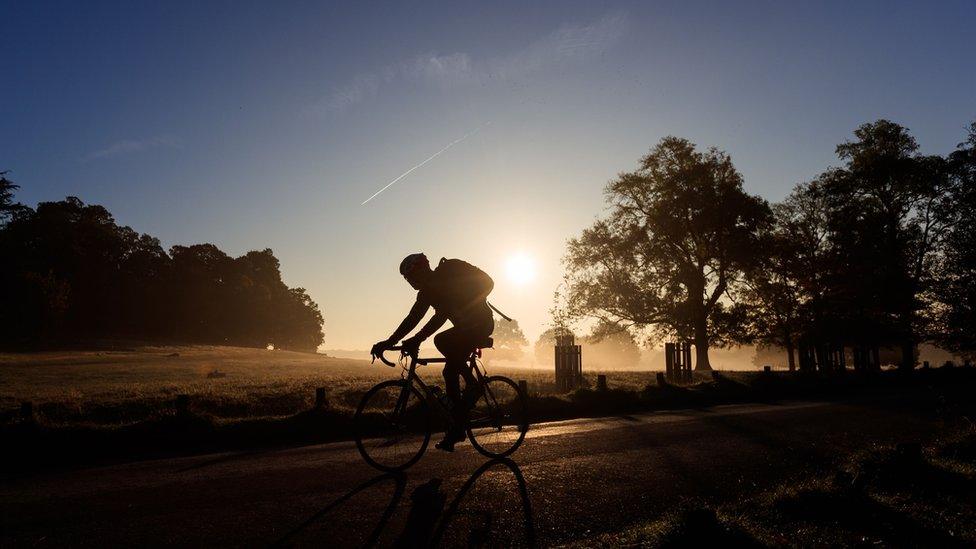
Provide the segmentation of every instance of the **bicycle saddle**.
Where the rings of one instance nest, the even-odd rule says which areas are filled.
[[[493,338],[488,337],[483,340],[477,343],[476,348],[478,349],[493,348]]]

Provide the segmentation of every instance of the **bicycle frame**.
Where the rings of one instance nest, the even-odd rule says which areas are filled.
[[[435,384],[426,382],[419,377],[417,366],[447,363],[445,358],[422,358],[414,348],[404,352],[401,345],[388,350],[400,351],[400,378],[381,382],[368,391],[361,400],[355,415],[357,449],[368,464],[385,471],[400,471],[417,462],[426,450],[432,433],[440,427],[431,419],[438,414],[444,418],[449,434],[455,429],[465,434],[476,451],[491,458],[505,457],[515,451],[524,440],[528,427],[528,416],[524,391],[512,380],[504,376],[490,376],[480,360],[480,349],[474,348],[465,361],[465,366],[475,369],[474,375],[466,371],[463,376],[472,378],[467,384],[463,399],[455,409],[439,396]],[[397,364],[386,359],[381,352],[373,357],[395,369]],[[415,405],[409,402],[414,399],[418,401]]]
[[[395,414],[400,413],[405,407],[409,397],[410,387],[418,385],[422,393],[429,403],[433,402],[436,410],[448,423],[453,423],[454,419],[450,412],[435,396],[431,387],[422,380],[416,371],[417,365],[442,364],[447,362],[447,358],[420,358],[415,354],[403,353],[403,347],[391,347],[389,351],[401,351],[401,358],[406,357],[410,358],[409,366],[402,368],[407,373],[403,377],[407,383],[400,395],[394,409]],[[479,352],[476,350],[471,353],[467,362],[473,370],[477,381],[484,391],[484,396],[486,400],[490,399],[489,404],[497,405],[497,400],[491,390],[484,372],[478,366],[478,360]],[[387,360],[381,353],[378,357],[385,364],[391,367],[396,367],[396,364]]]

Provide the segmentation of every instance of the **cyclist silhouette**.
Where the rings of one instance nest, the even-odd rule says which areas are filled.
[[[481,390],[470,369],[467,360],[473,350],[484,345],[494,330],[494,320],[487,298],[495,283],[485,272],[470,264],[458,259],[441,259],[436,269],[431,269],[428,259],[422,252],[405,257],[399,266],[400,273],[414,289],[418,290],[416,301],[404,319],[389,338],[373,345],[371,355],[375,356],[392,347],[418,325],[431,306],[436,313],[415,335],[402,341],[404,352],[416,354],[421,343],[437,331],[449,319],[454,326],[434,336],[435,347],[447,359],[443,371],[447,395],[452,403],[452,425],[441,442],[435,445],[438,449],[453,451],[455,443],[465,440],[464,428],[468,410],[480,396]],[[465,379],[465,391],[462,397],[459,377]]]

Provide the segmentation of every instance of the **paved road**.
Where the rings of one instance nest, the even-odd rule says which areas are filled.
[[[918,416],[873,404],[800,402],[774,405],[742,405],[601,419],[574,420],[534,426],[512,462],[488,463],[466,443],[451,455],[433,449],[403,476],[379,475],[362,462],[352,443],[341,443],[256,453],[232,453],[151,461],[55,474],[7,483],[0,488],[3,546],[212,545],[249,546],[358,546],[369,543],[385,545],[439,535],[445,545],[465,544],[487,538],[499,546],[533,541],[548,545],[615,531],[658,516],[686,498],[716,503],[749,494],[795,476],[828,471],[837,455],[871,442],[926,438],[933,426]]]

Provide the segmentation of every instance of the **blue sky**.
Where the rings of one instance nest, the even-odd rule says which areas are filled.
[[[682,2],[434,3],[193,2],[5,2],[0,7],[0,163],[23,188],[19,198],[30,205],[71,195],[107,206],[121,223],[162,238],[164,245],[212,242],[234,255],[271,246],[281,260],[287,284],[306,287],[326,313],[326,347],[359,349],[389,334],[412,297],[395,272],[399,258],[410,252],[465,258],[496,275],[496,304],[519,319],[531,337],[544,329],[565,241],[602,214],[602,186],[617,173],[634,167],[638,158],[663,136],[674,134],[729,151],[750,192],[775,200],[836,161],[832,150],[859,124],[885,116],[910,128],[926,152],[946,153],[964,138],[966,124],[976,118],[976,62],[973,54],[976,2]],[[532,281],[517,283],[504,275],[506,260],[517,252],[532,258],[538,273]],[[401,180],[363,207],[360,203],[394,178],[478,127],[472,135]]]

